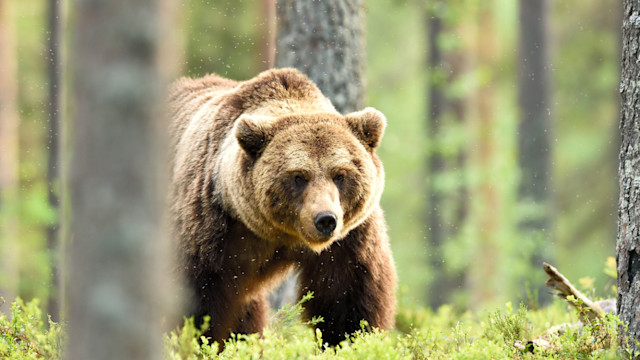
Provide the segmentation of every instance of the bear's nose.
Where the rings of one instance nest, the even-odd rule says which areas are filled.
[[[329,212],[321,212],[316,216],[314,220],[314,224],[317,230],[324,236],[329,236],[333,231],[336,227],[337,223],[337,218],[333,213]]]

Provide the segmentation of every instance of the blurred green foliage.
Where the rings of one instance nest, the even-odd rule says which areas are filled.
[[[471,67],[452,82],[442,84],[449,98],[466,98],[482,84],[491,83],[495,86],[495,125],[490,135],[497,151],[489,169],[472,164],[439,174],[427,174],[427,156],[436,151],[453,158],[463,151],[474,151],[470,146],[478,135],[473,125],[450,118],[438,138],[427,137],[427,92],[429,81],[443,81],[443,76],[428,73],[426,61],[426,2],[402,0],[390,1],[366,1],[367,57],[367,105],[376,107],[386,114],[389,124],[380,152],[387,174],[382,204],[385,211],[401,286],[408,289],[405,298],[412,303],[425,303],[431,291],[429,285],[436,275],[430,268],[429,228],[426,224],[427,185],[453,197],[466,187],[471,201],[478,183],[490,176],[504,204],[494,215],[501,225],[493,236],[499,249],[495,259],[499,269],[500,301],[516,301],[523,296],[525,286],[541,282],[542,271],[528,264],[529,253],[543,241],[518,234],[517,221],[541,210],[534,205],[518,203],[516,191],[519,179],[516,156],[518,113],[516,98],[517,11],[516,2],[505,0],[481,2],[493,10],[498,37],[495,65]],[[543,244],[570,278],[594,277],[596,290],[612,286],[598,264],[607,256],[614,255],[617,194],[617,96],[620,8],[616,1],[569,0],[551,3],[550,28],[553,88],[552,130],[554,221],[550,243]],[[19,67],[20,144],[19,237],[20,255],[20,295],[25,298],[47,298],[51,275],[45,236],[46,226],[58,217],[47,203],[46,163],[47,155],[46,75],[45,50],[46,40],[45,3],[30,0],[16,2]],[[265,20],[259,2],[228,0],[193,0],[182,3],[183,26],[184,52],[176,55],[183,63],[183,74],[197,76],[213,72],[236,79],[248,79],[265,68],[264,40]],[[456,237],[447,240],[442,261],[451,272],[461,272],[478,253],[477,235],[480,227],[474,215],[488,210],[472,200],[473,211],[464,223],[450,225],[460,229]],[[456,0],[439,9],[449,24],[473,28],[478,0]],[[454,49],[474,40],[476,32],[445,33],[440,40],[444,48]],[[427,341],[433,334],[423,333],[408,341]],[[445,213],[453,214],[456,204],[443,206]],[[465,306],[465,292],[461,288],[459,305]]]
[[[48,205],[48,186],[46,178],[48,118],[47,114],[46,37],[46,13],[44,3],[33,1],[14,2],[14,7],[17,42],[18,69],[18,105],[20,122],[19,135],[19,179],[18,200],[16,206],[19,224],[18,239],[0,239],[0,241],[17,241],[19,248],[18,270],[20,279],[19,286],[19,294],[23,297],[29,299],[36,297],[46,299],[50,291],[51,275],[49,256],[46,244],[46,228],[57,219],[57,212]]]

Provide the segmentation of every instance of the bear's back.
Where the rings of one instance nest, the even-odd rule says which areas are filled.
[[[175,82],[170,89],[169,93],[170,111],[172,122],[170,126],[170,132],[173,136],[172,143],[174,146],[180,138],[194,114],[204,108],[213,109],[222,98],[224,94],[229,92],[239,85],[239,82],[227,79],[214,74],[195,79],[189,78],[182,78]]]

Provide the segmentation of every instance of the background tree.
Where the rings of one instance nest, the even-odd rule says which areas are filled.
[[[261,3],[262,21],[261,25],[262,29],[260,36],[260,41],[261,45],[259,56],[261,63],[261,70],[271,69],[275,64],[276,42],[276,0],[262,0]]]
[[[640,65],[637,60],[639,54],[637,43],[640,36],[640,0],[623,0],[624,10],[622,48],[622,68],[620,88],[621,98],[621,143],[619,159],[619,182],[620,186],[617,252],[617,282],[618,286],[617,309],[620,319],[628,324],[628,335],[632,348],[639,352],[638,343],[640,339],[640,320],[637,315],[640,307],[640,200],[640,121],[640,85],[638,81],[640,77]]]
[[[60,170],[60,150],[62,103],[62,66],[61,59],[62,49],[61,42],[62,36],[61,32],[62,24],[62,0],[49,0],[48,15],[48,61],[48,95],[49,99],[48,108],[48,156],[47,173],[49,200],[50,207],[55,210],[59,210],[60,206],[59,195],[61,191]],[[58,321],[60,312],[60,290],[59,257],[60,250],[59,243],[59,223],[60,215],[47,228],[47,246],[51,260],[52,283],[49,297],[48,312],[54,321]]]
[[[175,26],[164,17],[176,14],[176,9],[169,9],[169,1],[136,0],[74,1],[73,52],[73,103],[75,108],[71,184],[73,242],[70,247],[69,316],[68,359],[161,359],[162,317],[166,315],[167,283],[171,277],[166,259],[168,243],[161,222],[165,194],[166,162],[165,158],[167,125],[161,105],[164,101],[163,87],[175,50],[168,51],[173,39],[169,32]]]
[[[0,0],[0,142],[0,273],[0,295],[8,302],[12,301],[17,294],[19,277],[18,268],[18,214],[17,210],[18,192],[18,129],[17,58],[13,17],[14,13],[10,0]]]
[[[547,0],[532,1],[520,0],[519,5],[518,98],[520,117],[518,131],[518,162],[521,173],[519,188],[520,201],[525,205],[532,208],[520,222],[520,230],[530,240],[529,251],[533,268],[538,268],[543,261],[551,262],[548,257],[552,231],[550,198],[551,188],[551,132],[550,75],[548,29],[548,15],[549,5]],[[541,277],[534,282],[540,295],[547,294]]]
[[[473,220],[477,231],[474,247],[476,253],[471,259],[466,275],[467,290],[469,294],[469,306],[476,309],[483,304],[496,303],[503,293],[500,288],[504,285],[500,279],[505,277],[499,269],[503,251],[505,250],[500,247],[498,235],[504,221],[499,214],[504,211],[504,199],[497,183],[493,181],[498,155],[499,143],[495,141],[498,118],[496,108],[497,74],[494,70],[497,63],[497,37],[494,8],[488,4],[481,4],[478,12],[474,60],[485,76],[475,91],[473,102],[474,116],[470,125],[476,135],[469,150],[471,163],[479,177],[472,191],[476,199],[470,206]]]
[[[428,111],[427,115],[429,135],[432,140],[436,140],[442,129],[442,115],[445,104],[444,93],[444,78],[445,66],[441,46],[439,41],[444,31],[442,15],[443,7],[442,1],[435,1],[426,11],[428,50],[428,56],[427,61],[430,74],[428,86]],[[430,262],[434,272],[434,283],[431,287],[429,292],[435,295],[430,297],[430,304],[434,309],[447,302],[451,292],[449,285],[455,286],[445,274],[442,259],[441,247],[447,236],[445,232],[445,221],[442,210],[443,203],[442,194],[431,180],[428,189],[427,221],[429,228],[429,243],[433,255]],[[443,155],[434,145],[428,156],[428,173],[432,179],[438,174],[445,171],[445,160]]]
[[[466,55],[459,40],[444,46],[451,37],[461,35],[458,22],[462,22],[444,1],[432,1],[427,3],[425,9],[426,37],[427,41],[428,95],[427,124],[429,141],[428,162],[428,198],[426,207],[428,230],[428,245],[430,249],[430,265],[433,272],[433,280],[427,291],[427,299],[433,309],[452,301],[455,293],[463,288],[464,282],[463,270],[450,268],[445,260],[445,244],[458,236],[466,220],[467,207],[466,188],[463,182],[457,181],[446,188],[442,186],[443,180],[452,183],[450,174],[459,172],[464,168],[465,158],[464,148],[442,140],[447,129],[463,123],[466,110],[466,94],[453,94],[451,90],[462,76],[465,70]]]
[[[337,1],[327,0],[314,1],[298,0],[278,0],[277,5],[277,20],[276,67],[295,67],[308,76],[331,101],[338,111],[342,114],[362,109],[364,101],[364,67],[365,61],[363,0],[341,0]],[[295,277],[290,277],[269,297],[273,308],[277,308],[295,299],[296,285]]]
[[[277,67],[294,67],[306,74],[332,102],[339,112],[344,113],[358,110],[362,107],[364,99],[364,69],[365,61],[363,0],[314,1],[292,0],[280,0],[277,4],[277,15],[278,23],[276,62]]]

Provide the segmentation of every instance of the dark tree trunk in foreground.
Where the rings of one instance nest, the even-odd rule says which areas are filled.
[[[540,207],[544,210],[537,216],[523,219],[519,225],[521,231],[532,238],[536,243],[531,259],[533,269],[538,269],[544,261],[549,261],[543,251],[551,241],[551,208],[550,204],[551,166],[551,158],[550,138],[551,134],[550,117],[550,74],[548,52],[548,0],[521,0],[519,14],[520,33],[519,46],[519,60],[518,95],[521,119],[518,131],[518,140],[519,148],[518,159],[521,175],[519,194],[520,200]],[[539,281],[538,294],[548,300],[547,292],[544,288],[543,281]]]
[[[163,328],[160,322],[165,315],[167,295],[165,289],[170,276],[164,260],[167,244],[161,221],[165,196],[166,162],[165,150],[167,125],[161,105],[164,101],[164,74],[167,60],[174,53],[160,47],[172,43],[171,38],[159,32],[172,29],[172,25],[164,23],[161,16],[175,13],[164,9],[162,0],[104,0],[78,1],[74,2],[73,48],[71,55],[74,84],[73,160],[71,165],[72,237],[69,258],[69,338],[67,355],[68,359],[160,359],[162,348],[161,337]]]
[[[277,21],[276,67],[294,67],[306,74],[332,102],[338,112],[346,113],[362,109],[364,100],[364,66],[365,62],[364,43],[364,25],[363,0],[321,0],[317,1],[299,0],[279,0],[276,7]],[[276,308],[295,299],[295,278],[289,277],[270,297],[271,306]]]
[[[48,50],[49,60],[48,64],[49,88],[49,122],[48,145],[48,159],[47,176],[49,191],[49,205],[60,214],[60,204],[58,196],[61,184],[60,179],[60,163],[59,148],[62,100],[61,102],[62,88],[61,43],[60,45],[61,33],[62,0],[49,0],[48,24],[49,28]],[[52,281],[51,292],[49,296],[48,312],[54,321],[59,321],[60,308],[59,295],[59,237],[58,232],[59,220],[47,227],[47,243],[51,259]]]
[[[637,60],[640,55],[638,44],[640,37],[640,20],[637,16],[640,12],[640,0],[623,0],[624,8],[622,50],[622,64],[620,89],[621,95],[621,121],[620,125],[621,139],[619,174],[620,187],[617,250],[618,293],[617,302],[617,309],[621,320],[628,323],[628,334],[629,342],[634,349],[639,350],[635,342],[640,341],[640,318],[638,314],[640,307],[640,120],[640,64]]]
[[[0,0],[0,294],[8,303],[1,307],[0,311],[7,313],[11,311],[10,302],[14,300],[18,290],[18,223],[17,208],[18,176],[18,123],[17,100],[17,67],[15,35],[15,29],[12,20],[14,15],[10,5],[13,0]]]

